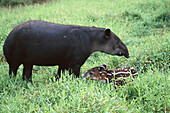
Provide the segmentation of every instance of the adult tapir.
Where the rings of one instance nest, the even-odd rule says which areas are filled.
[[[87,27],[71,25],[63,25],[36,20],[32,20],[20,24],[13,29],[8,36],[4,44],[3,49],[5,57],[9,65],[9,76],[12,72],[16,76],[18,68],[22,63],[24,65],[23,74],[23,80],[26,79],[32,82],[32,71],[33,65],[44,66],[53,66],[58,65],[59,67],[58,74],[60,78],[61,70],[71,70],[70,73],[74,73],[79,78],[80,68],[91,54],[96,51],[100,51],[108,54],[122,56],[129,58],[129,53],[127,48],[123,42],[109,29],[93,27]]]

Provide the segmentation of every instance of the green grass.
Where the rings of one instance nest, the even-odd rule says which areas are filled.
[[[73,0],[61,0],[47,3],[24,6],[17,6],[13,8],[6,8],[0,7],[0,85],[0,112],[129,112],[141,113],[146,112],[166,112],[170,111],[170,76],[170,64],[170,8],[168,0],[129,0],[128,2],[124,0],[87,0],[83,1]],[[90,68],[100,65],[104,63],[108,65],[108,68],[113,69],[125,66],[132,66],[138,70],[139,76],[131,84],[114,89],[114,86],[110,84],[106,85],[96,81],[89,81],[84,78],[75,78],[72,76],[68,76],[68,71],[58,82],[51,82],[57,72],[57,66],[47,67],[34,66],[35,71],[33,73],[33,85],[22,80],[22,66],[20,66],[17,77],[10,79],[8,75],[8,65],[3,55],[3,51],[2,47],[7,36],[14,27],[19,24],[29,20],[41,20],[63,24],[70,24],[88,26],[105,27],[109,27],[114,33],[118,35],[127,46],[129,50],[131,57],[127,59],[123,57],[113,56],[98,52],[92,54],[81,68],[81,74]]]
[[[1,0],[0,2],[0,6],[4,6],[9,7],[7,6],[11,7],[12,5],[12,7],[20,5],[28,5],[38,3],[44,3],[48,1],[52,1],[50,0]]]

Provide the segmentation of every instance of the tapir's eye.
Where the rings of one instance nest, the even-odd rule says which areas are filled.
[[[94,73],[93,72],[89,72],[89,75],[92,76],[93,76]]]
[[[105,68],[102,67],[98,68],[98,71],[103,71],[104,69]]]

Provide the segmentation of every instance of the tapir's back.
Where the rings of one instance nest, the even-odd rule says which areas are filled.
[[[81,29],[83,29],[83,27],[70,25],[61,25],[47,22],[34,20],[35,21],[31,21],[25,22],[15,27],[8,36],[6,40],[3,48],[4,50],[4,54],[8,62],[16,60],[22,63],[31,63],[37,65],[55,65],[62,64],[66,62],[70,62],[70,61],[74,55],[76,55],[75,51],[79,52],[84,51],[85,48],[87,52],[84,54],[89,53],[88,47],[84,47],[90,45],[88,44],[82,44],[82,42],[84,43],[89,42],[88,35],[84,34]],[[83,37],[81,40],[77,36],[76,38],[76,34]],[[90,54],[84,56],[88,57]],[[85,29],[89,29],[91,28],[87,28]]]

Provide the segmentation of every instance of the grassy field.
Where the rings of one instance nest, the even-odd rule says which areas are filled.
[[[37,112],[71,112],[99,112],[103,113],[108,112],[118,112],[127,113],[131,112],[135,113],[152,112],[170,112],[170,52],[170,0],[113,0],[60,0],[43,4],[39,4],[24,6],[17,6],[13,8],[7,8],[1,7],[0,10],[0,112],[4,113],[9,112],[28,112],[32,113]],[[84,78],[74,78],[74,76],[69,76],[67,71],[58,82],[51,82],[57,72],[57,66],[49,67],[42,67],[34,66],[34,70],[38,70],[33,72],[33,85],[22,80],[22,66],[20,66],[17,77],[10,79],[8,75],[8,65],[3,55],[3,45],[6,38],[10,31],[17,25],[28,20],[42,20],[62,24],[67,24],[102,27],[109,28],[120,37],[122,41],[126,44],[129,50],[131,57],[127,59],[123,57],[113,56],[98,52],[92,54],[81,68],[81,74],[90,68],[104,64],[108,64],[108,68],[113,69],[125,66],[131,66],[137,69],[139,76],[130,84],[114,89],[114,86],[109,84],[108,85],[95,81],[88,81]]]

